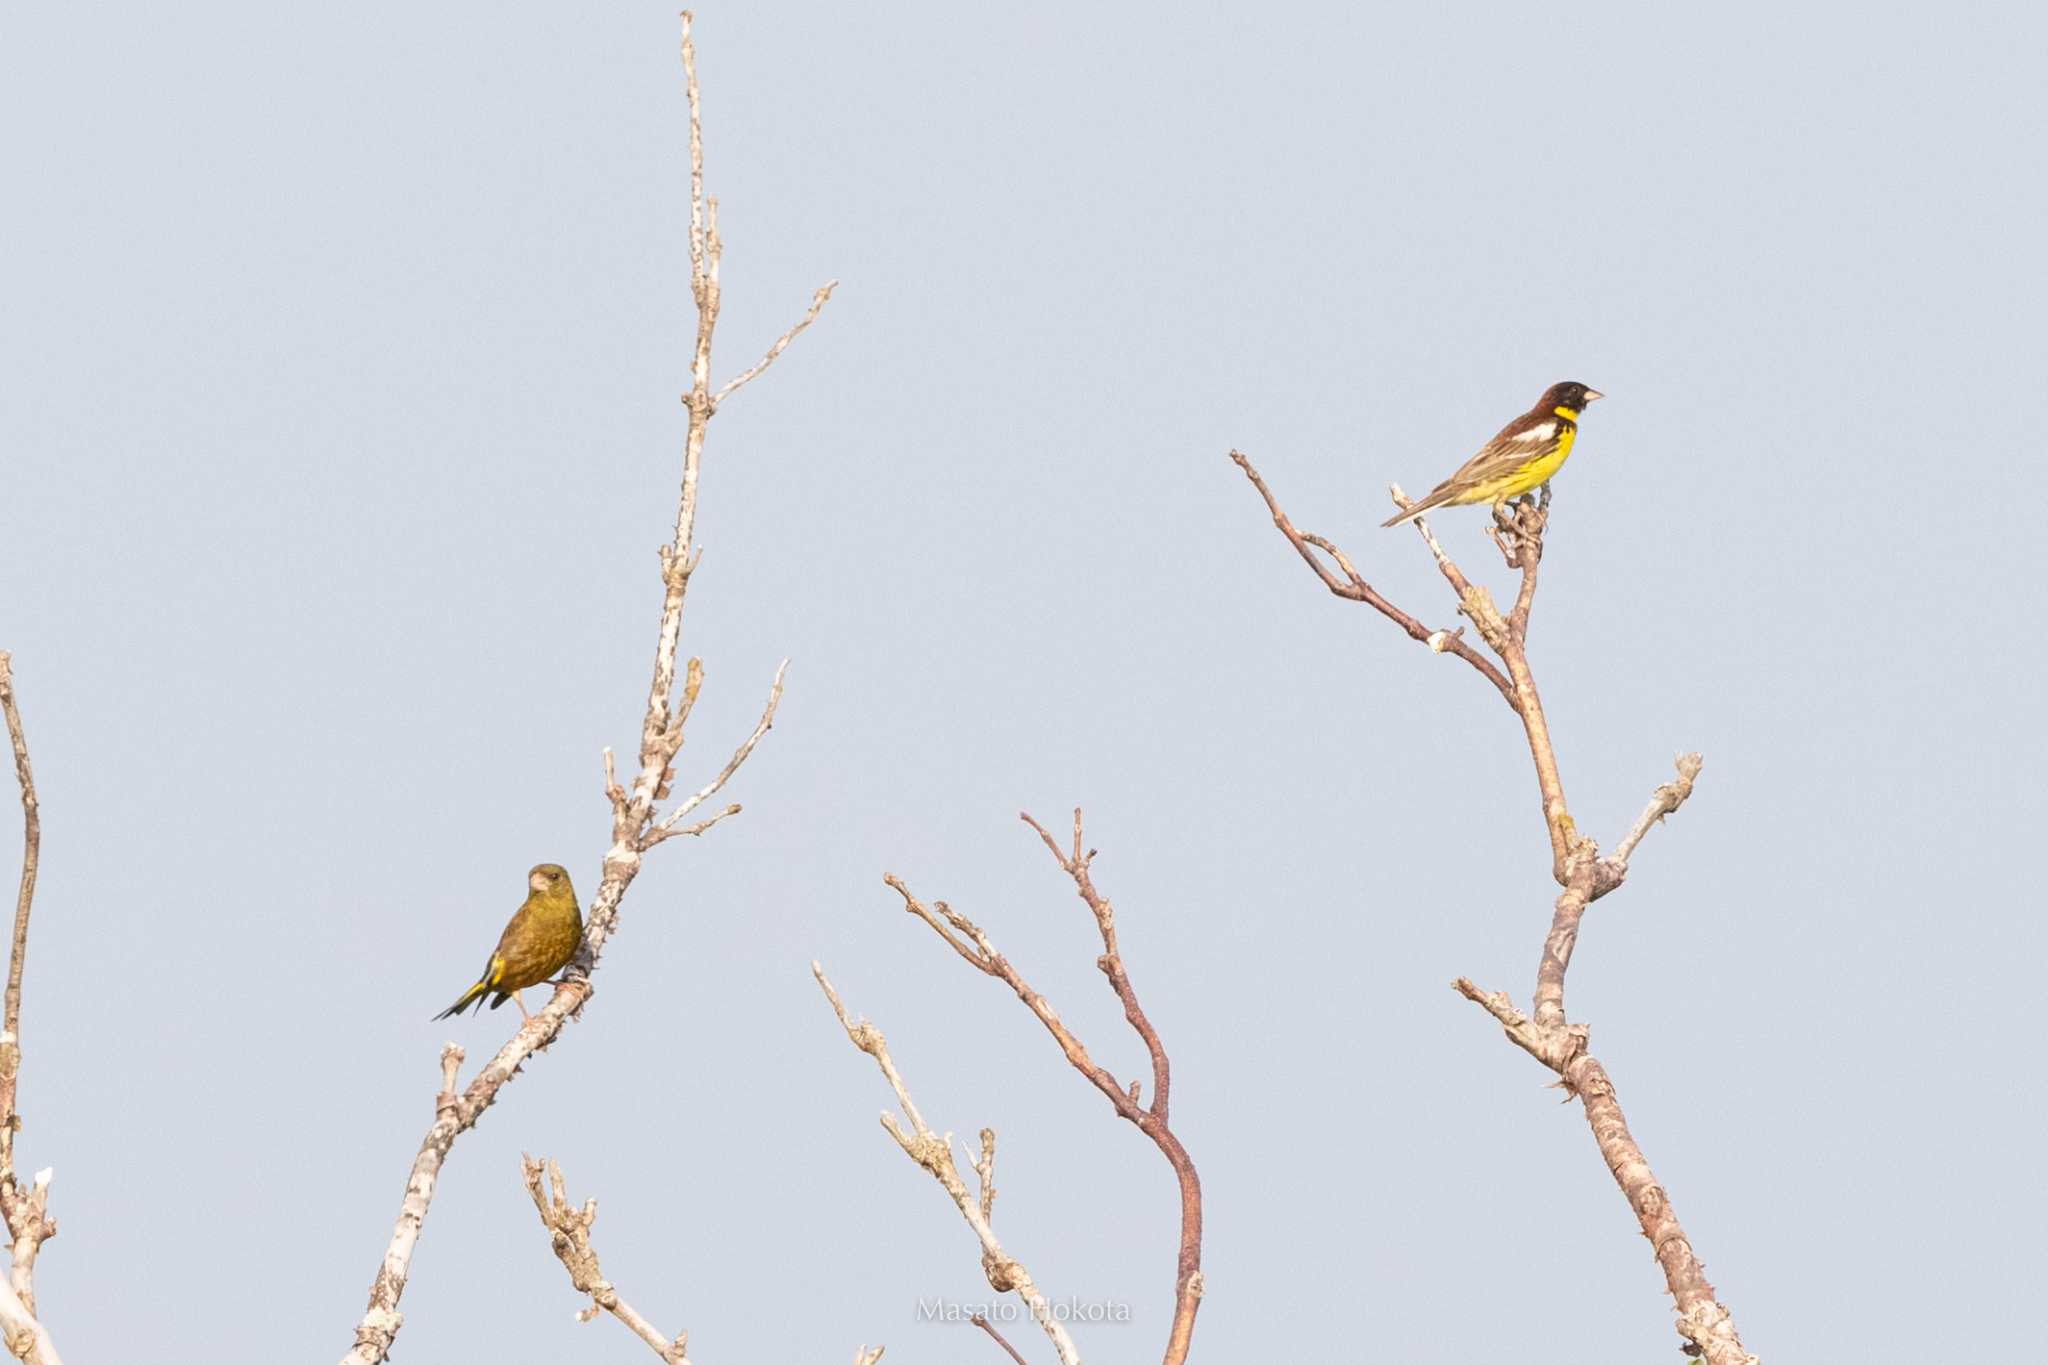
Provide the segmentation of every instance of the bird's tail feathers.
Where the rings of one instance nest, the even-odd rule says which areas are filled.
[[[1456,490],[1450,489],[1439,489],[1382,523],[1382,528],[1389,528],[1408,523],[1424,513],[1444,504],[1453,496]]]
[[[489,993],[490,987],[488,979],[479,981],[470,988],[452,1005],[433,1018],[437,1021],[461,1014],[474,1003],[480,1009],[483,996]]]

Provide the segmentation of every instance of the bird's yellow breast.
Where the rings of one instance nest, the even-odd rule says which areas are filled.
[[[1548,480],[1567,459],[1574,444],[1577,430],[1576,423],[1565,417],[1560,423],[1553,450],[1526,465],[1521,473],[1525,478],[1517,493],[1530,490]],[[1557,409],[1561,417],[1567,410]]]
[[[1560,423],[1551,446],[1542,453],[1476,488],[1469,500],[1497,503],[1511,499],[1536,489],[1549,480],[1568,458],[1576,437],[1576,424],[1566,415],[1567,410],[1559,408]]]

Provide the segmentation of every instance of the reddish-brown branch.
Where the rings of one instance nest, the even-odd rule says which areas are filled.
[[[1569,1022],[1564,999],[1565,980],[1588,904],[1618,887],[1626,876],[1629,857],[1649,826],[1679,808],[1689,796],[1701,765],[1697,754],[1679,756],[1677,780],[1659,788],[1641,817],[1608,858],[1600,858],[1594,842],[1579,835],[1566,805],[1541,702],[1526,658],[1525,635],[1541,552],[1542,508],[1522,506],[1513,515],[1524,519],[1509,527],[1503,551],[1523,575],[1517,606],[1500,631],[1486,634],[1511,671],[1544,802],[1545,824],[1552,840],[1554,874],[1562,886],[1537,966],[1533,1019],[1517,1010],[1505,993],[1487,994],[1461,978],[1454,987],[1499,1019],[1509,1038],[1556,1073],[1566,1090],[1580,1099],[1598,1148],[1654,1250],[1679,1313],[1679,1330],[1710,1365],[1756,1365],[1756,1359],[1743,1348],[1727,1309],[1720,1304],[1649,1165],[1630,1133],[1609,1076],[1587,1050],[1588,1029]]]
[[[1579,1095],[1602,1157],[1630,1205],[1663,1271],[1681,1318],[1681,1331],[1699,1348],[1710,1365],[1756,1365],[1757,1358],[1744,1350],[1727,1309],[1721,1305],[1676,1217],[1627,1126],[1611,1082],[1598,1060],[1584,1053],[1569,1066],[1562,1080]]]
[[[1680,1313],[1679,1331],[1711,1365],[1755,1365],[1743,1349],[1725,1307],[1719,1304],[1650,1169],[1630,1135],[1608,1076],[1587,1051],[1587,1029],[1568,1022],[1563,988],[1586,908],[1623,883],[1630,855],[1650,825],[1677,809],[1689,795],[1700,766],[1697,754],[1679,757],[1677,781],[1660,787],[1642,816],[1608,858],[1578,832],[1569,812],[1545,714],[1526,653],[1527,632],[1538,584],[1550,496],[1547,485],[1537,500],[1524,499],[1497,509],[1489,533],[1520,580],[1515,603],[1503,616],[1485,587],[1471,582],[1419,517],[1413,522],[1466,616],[1506,669],[1506,676],[1477,660],[1521,717],[1536,773],[1552,855],[1552,875],[1561,888],[1538,966],[1533,1019],[1516,1008],[1506,993],[1486,994],[1461,977],[1455,987],[1498,1019],[1510,1039],[1555,1072],[1568,1090],[1581,1099],[1598,1148],[1653,1246]],[[1374,595],[1342,555],[1325,541],[1296,532],[1244,456],[1232,456],[1256,486],[1283,533],[1333,593],[1371,603],[1419,639],[1421,626]],[[1344,570],[1341,579],[1314,555],[1312,547],[1325,549]],[[1397,489],[1392,490],[1396,507],[1412,506]]]
[[[1457,989],[1493,1012],[1515,1042],[1552,1069],[1569,1092],[1580,1098],[1600,1152],[1650,1240],[1680,1313],[1680,1331],[1713,1365],[1755,1365],[1737,1337],[1728,1311],[1719,1304],[1647,1163],[1628,1131],[1610,1079],[1586,1049],[1588,1030],[1569,1022],[1564,1000],[1565,979],[1588,904],[1618,887],[1626,875],[1628,858],[1650,824],[1677,809],[1690,794],[1701,764],[1696,754],[1678,758],[1678,780],[1659,788],[1643,815],[1609,858],[1601,859],[1593,842],[1579,835],[1567,806],[1547,720],[1526,653],[1527,628],[1538,583],[1549,500],[1547,486],[1538,502],[1524,500],[1498,511],[1491,533],[1509,565],[1522,575],[1516,602],[1507,617],[1500,618],[1484,588],[1469,584],[1419,518],[1416,524],[1466,612],[1508,669],[1538,780],[1556,880],[1561,886],[1538,964],[1533,1020],[1520,1015],[1504,995],[1488,996],[1461,979]]]
[[[1596,1058],[1586,1051],[1587,1031],[1583,1025],[1545,1025],[1518,1010],[1505,992],[1488,993],[1461,977],[1453,988],[1492,1014],[1501,1024],[1507,1037],[1556,1073],[1565,1089],[1580,1100],[1599,1152],[1651,1244],[1679,1314],[1678,1329],[1710,1365],[1757,1365],[1757,1358],[1744,1350],[1727,1309],[1720,1304],[1662,1189],[1629,1130],[1610,1078]]]
[[[1425,520],[1418,517],[1413,523],[1449,585],[1459,597],[1460,609],[1507,668],[1515,708],[1523,723],[1538,782],[1545,823],[1552,849],[1552,874],[1561,886],[1566,879],[1566,859],[1577,834],[1572,828],[1543,708],[1527,659],[1523,635],[1537,585],[1537,566],[1540,561],[1542,514],[1529,507],[1530,522],[1516,521],[1524,505],[1518,504],[1516,512],[1500,514],[1518,537],[1513,548],[1503,543],[1503,553],[1523,569],[1518,601],[1508,616],[1502,616],[1485,586],[1473,584],[1436,539]],[[1396,489],[1396,506],[1408,505]]]
[[[1027,1365],[1024,1357],[1004,1338],[984,1315],[977,1313],[970,1318],[970,1322],[991,1337],[1011,1358],[1018,1365]]]
[[[39,867],[40,811],[27,744],[14,690],[11,655],[0,650],[0,712],[4,715],[23,811],[23,853],[4,1002],[4,1019],[0,1019],[0,1205],[10,1241],[10,1267],[4,1290],[0,1290],[0,1322],[11,1354],[34,1365],[57,1365],[58,1355],[47,1331],[38,1319],[33,1284],[34,1263],[43,1243],[56,1234],[58,1225],[47,1214],[50,1172],[40,1172],[24,1191],[15,1170],[14,1137],[21,1124],[16,1103],[22,1055],[20,1043],[21,994],[31,912]]]
[[[1061,867],[1074,882],[1078,893],[1096,920],[1106,952],[1097,961],[1123,1006],[1126,1018],[1147,1047],[1153,1074],[1153,1096],[1150,1111],[1161,1126],[1167,1125],[1171,1086],[1170,1062],[1156,1030],[1145,1015],[1122,964],[1115,931],[1113,907],[1093,886],[1089,868],[1096,851],[1083,852],[1082,811],[1075,809],[1071,853],[1065,853],[1047,831],[1026,812],[1019,817],[1037,833]]]
[[[1064,1024],[1052,1006],[995,948],[980,927],[943,902],[923,903],[893,874],[884,880],[904,900],[906,910],[920,918],[976,969],[1005,983],[1046,1028],[1070,1063],[1111,1102],[1117,1113],[1150,1138],[1174,1171],[1181,1198],[1181,1223],[1176,1265],[1176,1305],[1163,1365],[1180,1365],[1187,1357],[1203,1291],[1201,1266],[1202,1198],[1199,1176],[1190,1155],[1170,1127],[1171,1066],[1164,1045],[1145,1013],[1123,964],[1117,942],[1113,907],[1093,884],[1090,869],[1096,851],[1083,847],[1082,811],[1075,809],[1071,849],[1066,850],[1029,814],[1021,815],[1051,851],[1095,919],[1104,950],[1096,962],[1119,999],[1128,1022],[1146,1046],[1153,1077],[1151,1104],[1144,1104],[1138,1081],[1125,1086],[1107,1068],[1094,1061],[1081,1041]]]
[[[1231,456],[1265,501],[1275,525],[1331,593],[1347,600],[1364,603],[1381,613],[1414,640],[1436,652],[1449,653],[1466,661],[1496,687],[1511,707],[1518,705],[1512,684],[1494,665],[1464,642],[1459,631],[1433,630],[1389,601],[1360,576],[1349,559],[1328,540],[1297,531],[1250,460],[1240,452],[1232,451]],[[1317,553],[1318,548],[1338,562],[1342,576],[1332,570]]]
[[[31,912],[39,867],[40,809],[33,778],[32,767],[13,686],[11,655],[0,651],[0,712],[4,712],[23,812],[23,852],[4,1001],[4,1021],[0,1021],[0,1179],[11,1192],[14,1179],[12,1160],[14,1134],[18,1124],[16,1113],[17,1089],[21,1059],[19,1036],[22,985]]]
[[[1519,708],[1539,785],[1543,816],[1552,851],[1553,875],[1562,885],[1567,877],[1566,864],[1577,836],[1568,810],[1542,704],[1521,642],[1514,638],[1502,656],[1508,666],[1520,704]]]
[[[1555,902],[1551,927],[1544,941],[1538,967],[1534,1000],[1536,1021],[1541,1028],[1561,1027],[1565,1024],[1564,983],[1584,912],[1590,902],[1595,876],[1595,868],[1591,858],[1580,858],[1573,865],[1564,890]]]

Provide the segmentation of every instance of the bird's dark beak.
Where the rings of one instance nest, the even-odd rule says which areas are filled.
[[[1604,397],[1604,394],[1596,390],[1589,389],[1585,391],[1584,401],[1590,403]]]

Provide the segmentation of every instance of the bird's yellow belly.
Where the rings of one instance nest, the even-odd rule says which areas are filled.
[[[1576,426],[1566,425],[1558,434],[1554,449],[1484,485],[1482,496],[1473,500],[1500,503],[1536,489],[1549,480],[1567,459],[1575,441]]]

